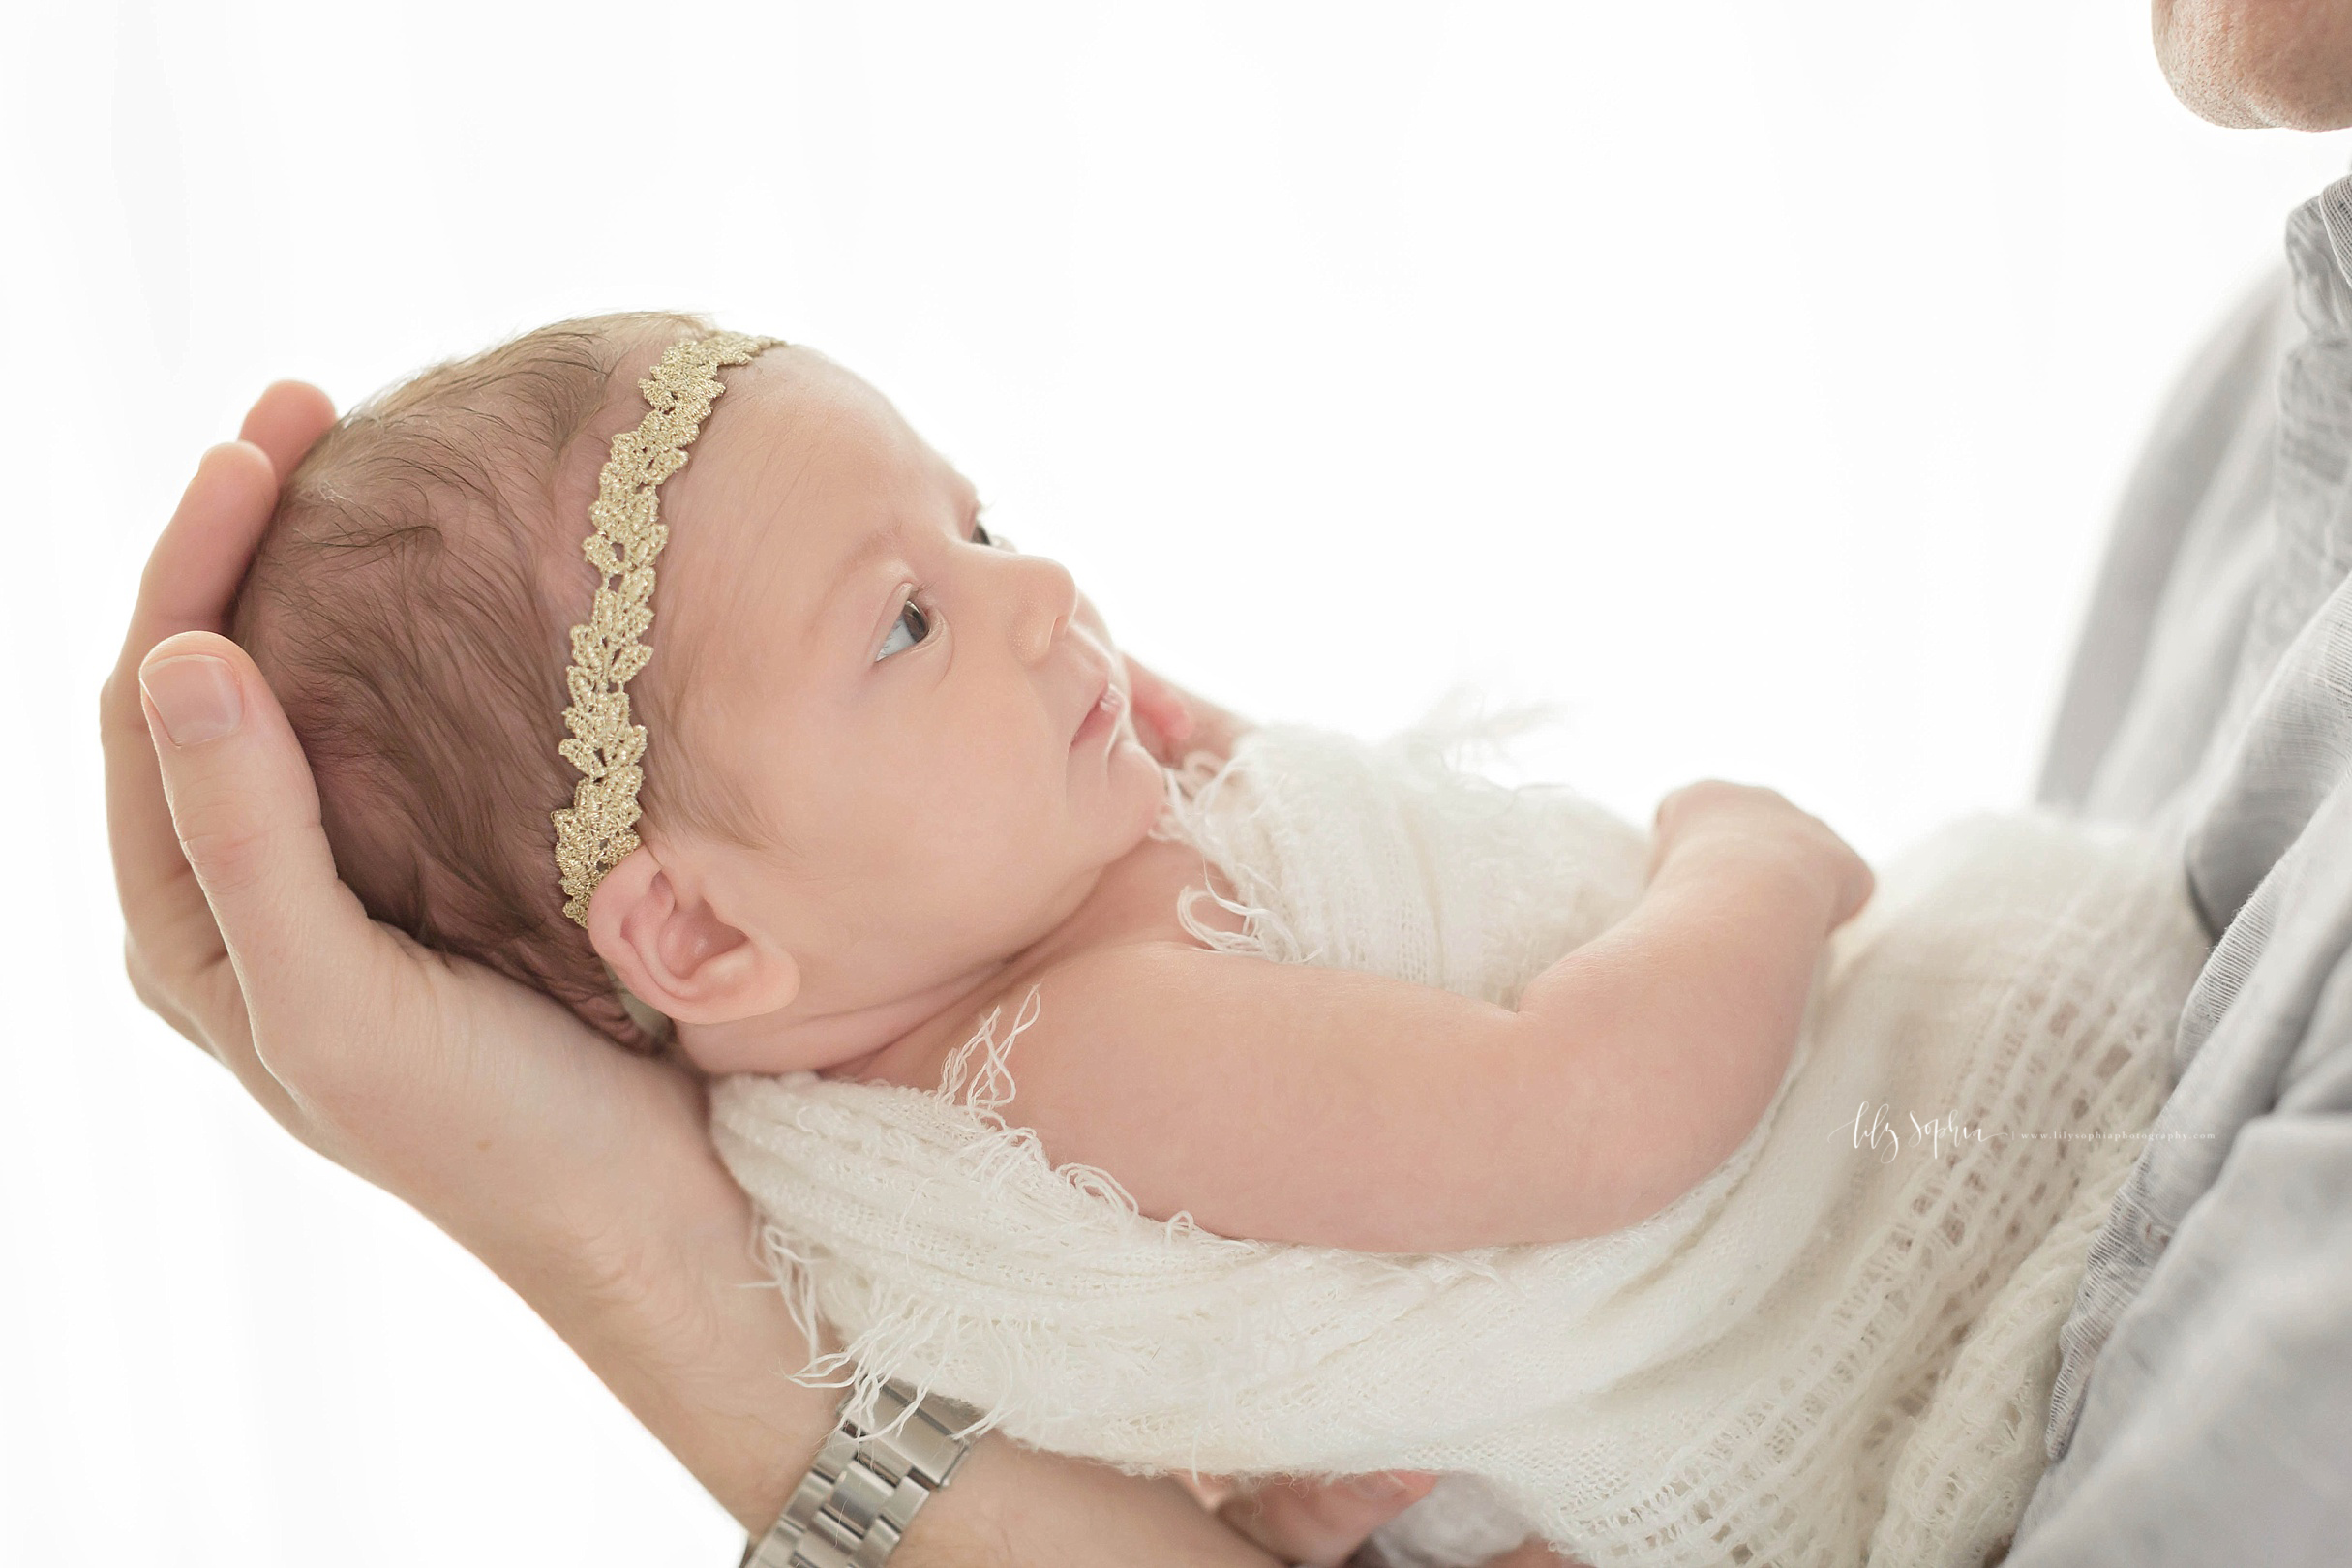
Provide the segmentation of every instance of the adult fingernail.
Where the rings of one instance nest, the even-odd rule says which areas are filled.
[[[242,720],[242,698],[232,671],[226,662],[216,657],[192,654],[160,659],[141,668],[140,683],[168,738],[181,748],[215,740],[234,731]]]
[[[1393,1474],[1381,1473],[1357,1478],[1349,1483],[1351,1491],[1367,1501],[1381,1502],[1392,1500],[1406,1491],[1404,1482]]]

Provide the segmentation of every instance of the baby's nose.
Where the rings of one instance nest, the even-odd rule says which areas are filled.
[[[1013,627],[1017,653],[1025,663],[1036,664],[1050,656],[1076,610],[1078,595],[1074,579],[1065,567],[1047,558],[1032,556],[1011,557],[1008,563],[1019,572],[1019,608]]]

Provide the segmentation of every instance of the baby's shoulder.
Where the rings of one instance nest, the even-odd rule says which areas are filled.
[[[1196,930],[1238,931],[1245,918],[1231,911],[1230,885],[1190,846],[1154,840],[1144,843],[1104,873],[1087,899],[1029,958],[865,1065],[857,1076],[926,1090],[942,1083],[951,1061],[991,1052],[1002,1062],[1016,1033],[1032,1076],[1053,1073],[1065,1048],[1085,1049],[1097,1062],[1118,1052],[1134,1006],[1146,995],[1177,984],[1185,951],[1205,951]],[[1181,910],[1191,905],[1191,927]]]

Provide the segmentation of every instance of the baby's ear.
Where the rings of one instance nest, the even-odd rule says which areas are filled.
[[[590,897],[588,928],[592,945],[632,995],[679,1023],[708,1025],[732,1022],[774,1012],[794,1000],[800,980],[793,957],[729,923],[697,895],[684,894],[648,848],[640,846],[609,871]]]

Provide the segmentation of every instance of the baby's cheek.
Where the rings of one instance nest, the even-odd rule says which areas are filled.
[[[1082,591],[1078,597],[1075,618],[1076,622],[1094,634],[1106,651],[1116,653],[1117,649],[1103,617],[1090,599]]]

